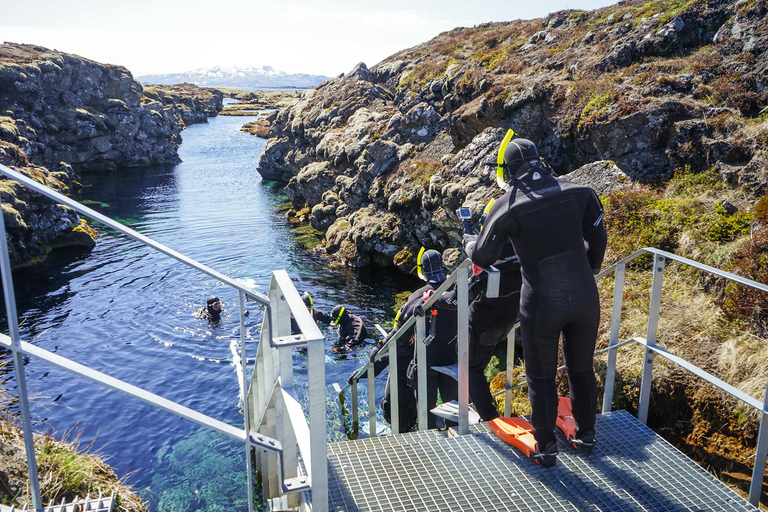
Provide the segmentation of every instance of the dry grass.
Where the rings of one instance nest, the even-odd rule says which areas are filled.
[[[68,503],[79,497],[115,494],[114,512],[146,512],[147,507],[124,481],[129,477],[118,478],[103,456],[93,451],[93,441],[84,445],[80,439],[81,433],[78,429],[66,432],[59,441],[51,435],[35,434],[35,447],[42,503],[60,502],[64,497]],[[20,507],[31,502],[24,438],[17,413],[13,413],[16,399],[7,390],[4,383],[0,383],[0,503]]]

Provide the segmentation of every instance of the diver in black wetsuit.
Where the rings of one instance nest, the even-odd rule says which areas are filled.
[[[222,304],[218,297],[214,295],[209,295],[206,301],[206,308],[198,310],[198,314],[202,317],[213,323],[219,322],[221,320]]]
[[[457,363],[457,313],[455,307],[447,308],[437,300],[429,311],[425,311],[422,305],[446,279],[442,264],[442,255],[434,250],[426,250],[419,257],[418,276],[427,281],[426,285],[413,292],[401,310],[401,321],[405,321],[413,315],[426,317],[427,338],[433,337],[427,346],[426,354],[427,358],[426,364],[419,363],[418,372],[423,368],[428,369],[427,376],[427,406],[430,411],[437,405],[437,394],[439,389],[442,402],[446,403],[458,399],[458,382],[452,377],[431,368],[437,366],[449,366]],[[416,347],[413,346],[413,363],[409,368],[409,383],[415,390],[417,387],[416,364]],[[428,416],[428,425],[430,429],[437,427],[437,416],[431,413]]]
[[[407,370],[414,354],[413,341],[413,335],[403,334],[396,342],[398,373],[398,399],[399,419],[398,432],[403,433],[412,430],[416,422],[418,412],[415,391],[408,385]],[[397,330],[402,313],[402,307],[396,318],[392,329],[388,335],[371,350],[370,358],[374,363],[374,376],[378,376],[383,370],[389,366],[389,354],[376,361],[375,356]],[[380,403],[385,421],[391,424],[391,372],[387,377],[384,395]],[[367,378],[367,366],[353,372],[348,379],[350,386],[355,376],[359,379]],[[393,424],[392,428],[393,432],[396,428]]]
[[[573,414],[577,425],[575,445],[585,453],[590,453],[594,445],[594,429],[597,401],[593,356],[600,316],[598,291],[593,275],[600,271],[607,240],[601,204],[593,190],[550,175],[540,162],[535,145],[526,139],[511,139],[513,134],[510,130],[504,140],[506,147],[498,169],[498,181],[509,189],[495,204],[489,213],[485,226],[477,241],[468,243],[467,252],[477,265],[485,266],[495,261],[509,238],[521,263],[523,283],[520,307],[521,330],[534,433],[537,443],[536,462],[546,466],[555,465],[557,452],[555,433],[558,400],[555,382],[559,340],[562,332],[563,357],[567,368]]]
[[[339,337],[337,344],[334,348],[334,352],[346,352],[353,349],[358,345],[363,344],[365,339],[370,337],[362,319],[358,316],[350,313],[345,306],[337,305],[332,310],[330,316],[332,325],[336,325]]]
[[[472,277],[469,287],[470,300],[468,320],[469,326],[469,392],[470,398],[482,420],[489,421],[499,416],[493,400],[485,374],[485,370],[496,350],[497,345],[505,340],[517,321],[522,281],[519,262],[511,242],[507,241],[502,247],[496,260],[492,264],[500,273],[498,297],[489,298],[486,293],[488,274],[484,271]],[[453,293],[446,293],[440,302],[448,307],[451,302],[455,308],[455,289]],[[490,201],[479,223],[484,224],[488,213],[496,201]],[[464,234],[465,245],[477,239],[477,234]]]

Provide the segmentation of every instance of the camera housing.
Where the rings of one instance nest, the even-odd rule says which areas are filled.
[[[472,216],[470,208],[463,207],[456,210],[456,215],[462,220],[467,220],[471,219]]]

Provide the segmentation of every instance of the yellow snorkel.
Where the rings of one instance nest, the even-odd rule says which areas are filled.
[[[507,146],[514,136],[515,134],[513,130],[509,129],[501,143],[497,157],[497,183],[504,191],[509,187],[509,183],[505,178],[505,171],[504,173],[505,164],[504,157]]]
[[[423,270],[421,262],[422,257],[425,251],[425,247],[422,247],[417,257],[417,274],[419,278],[425,281],[427,280],[425,276],[423,274]]]
[[[342,306],[336,318],[332,320],[332,323],[337,326],[345,310],[345,308],[346,307]]]

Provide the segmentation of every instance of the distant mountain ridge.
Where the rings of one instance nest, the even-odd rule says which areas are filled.
[[[202,68],[180,73],[158,74],[138,76],[135,78],[142,83],[167,84],[190,83],[205,87],[224,87],[250,89],[262,87],[295,87],[304,88],[313,87],[330,78],[322,75],[298,74],[290,74],[276,70],[269,66],[240,66],[232,67],[217,66],[209,68]]]

